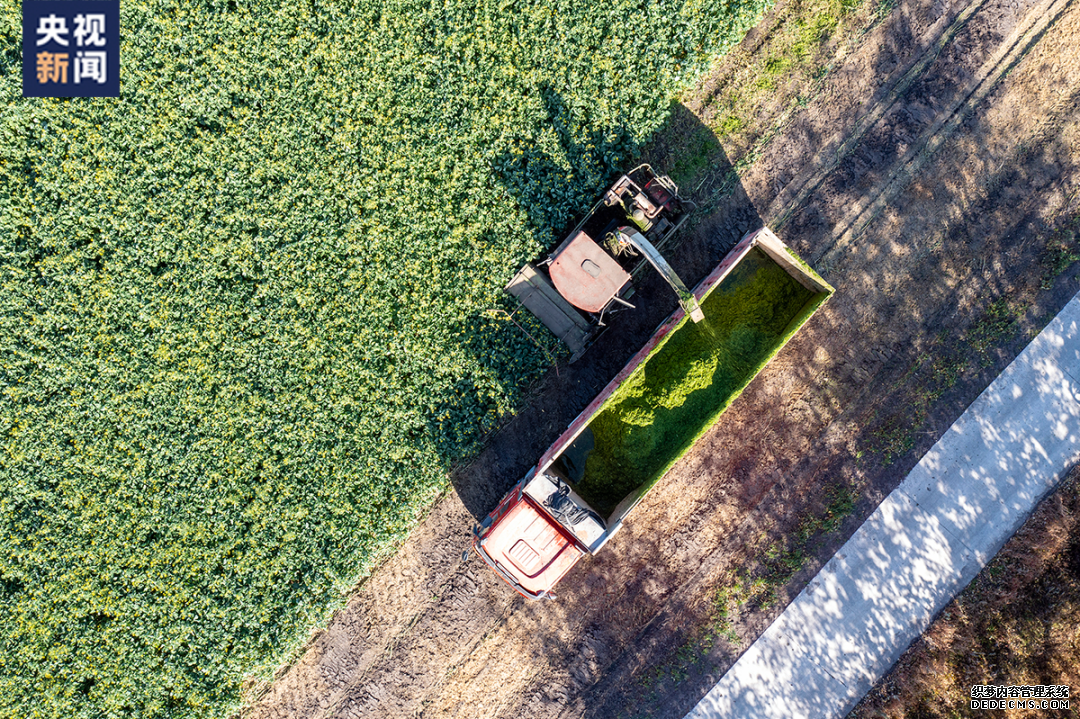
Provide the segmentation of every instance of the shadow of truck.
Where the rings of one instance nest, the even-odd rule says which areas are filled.
[[[549,597],[554,586],[580,558],[597,553],[620,529],[625,518],[648,492],[715,422],[767,363],[830,296],[834,290],[765,227],[748,234],[693,291],[693,307],[703,318],[699,322],[690,308],[678,308],[543,455],[539,461],[475,530],[474,547],[483,560],[520,594],[532,599]]]

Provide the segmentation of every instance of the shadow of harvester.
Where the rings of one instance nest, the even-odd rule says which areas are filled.
[[[495,177],[521,205],[537,244],[550,250],[559,243],[619,175],[642,162],[649,162],[658,172],[670,174],[684,195],[694,200],[694,185],[706,178],[735,178],[734,171],[714,133],[681,104],[673,103],[668,121],[646,144],[637,144],[625,127],[589,129],[552,89],[543,89],[543,99],[558,146],[552,148],[522,139],[514,141],[491,162]],[[593,399],[649,337],[657,325],[677,307],[677,296],[657,273],[647,269],[635,278],[634,309],[621,313],[573,365],[566,365],[567,352],[515,299],[505,296],[504,309],[515,322],[506,322],[502,332],[524,334],[543,347],[558,364],[529,392],[527,404],[486,438],[485,446],[471,463],[451,473],[454,489],[469,512],[478,520],[487,515],[506,492],[532,466],[579,412]],[[714,267],[747,231],[762,226],[761,218],[736,180],[720,203],[725,211],[717,214],[715,200],[709,216],[694,214],[663,252],[675,271],[691,288]],[[505,281],[519,268],[512,266]]]

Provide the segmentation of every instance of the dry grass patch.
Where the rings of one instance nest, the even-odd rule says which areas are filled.
[[[694,93],[691,108],[720,140],[729,158],[737,170],[751,163],[792,114],[820,91],[825,77],[892,8],[890,0],[793,0],[777,8],[756,34],[730,53]],[[715,179],[701,172],[706,166],[707,141],[702,140],[699,154],[690,146],[683,155],[684,166],[674,168],[673,176],[687,184],[715,184]]]

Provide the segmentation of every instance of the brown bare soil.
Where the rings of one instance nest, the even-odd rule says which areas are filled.
[[[1042,501],[1027,522],[971,584],[953,601],[945,607],[929,628],[851,712],[850,719],[900,719],[904,717],[1080,717],[1076,694],[1080,681],[1080,525],[1080,467],[1075,468],[1054,493]],[[989,710],[970,708],[972,685],[1018,686],[1061,685],[1072,687],[1068,710],[1033,709]]]
[[[1077,290],[1080,224],[1080,2],[1068,0],[900,0],[893,8],[863,5],[786,71],[751,87],[771,100],[752,116],[732,99],[758,68],[775,69],[776,38],[805,32],[797,2],[784,2],[675,112],[667,134],[644,153],[660,166],[675,165],[701,205],[700,219],[672,255],[674,267],[691,284],[707,272],[742,233],[764,221],[837,287],[836,295],[751,385],[707,436],[655,488],[601,554],[578,565],[559,585],[559,601],[527,604],[473,556],[463,560],[471,525],[490,510],[674,307],[674,297],[652,276],[641,282],[639,310],[626,314],[576,363],[548,376],[515,418],[498,430],[476,462],[453,472],[453,486],[394,556],[366,581],[301,656],[269,687],[250,687],[248,717],[682,717],[988,383]]]

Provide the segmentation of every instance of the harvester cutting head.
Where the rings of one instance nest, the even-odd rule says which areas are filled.
[[[657,175],[649,165],[641,165],[618,179],[589,213],[545,260],[536,265],[526,264],[505,289],[527,307],[570,348],[573,354],[571,361],[579,357],[605,324],[604,318],[616,311],[633,307],[629,300],[633,293],[632,278],[647,261],[667,280],[675,290],[685,311],[697,322],[704,318],[694,298],[659,252],[688,217],[695,204],[679,197],[677,186],[666,175]]]

